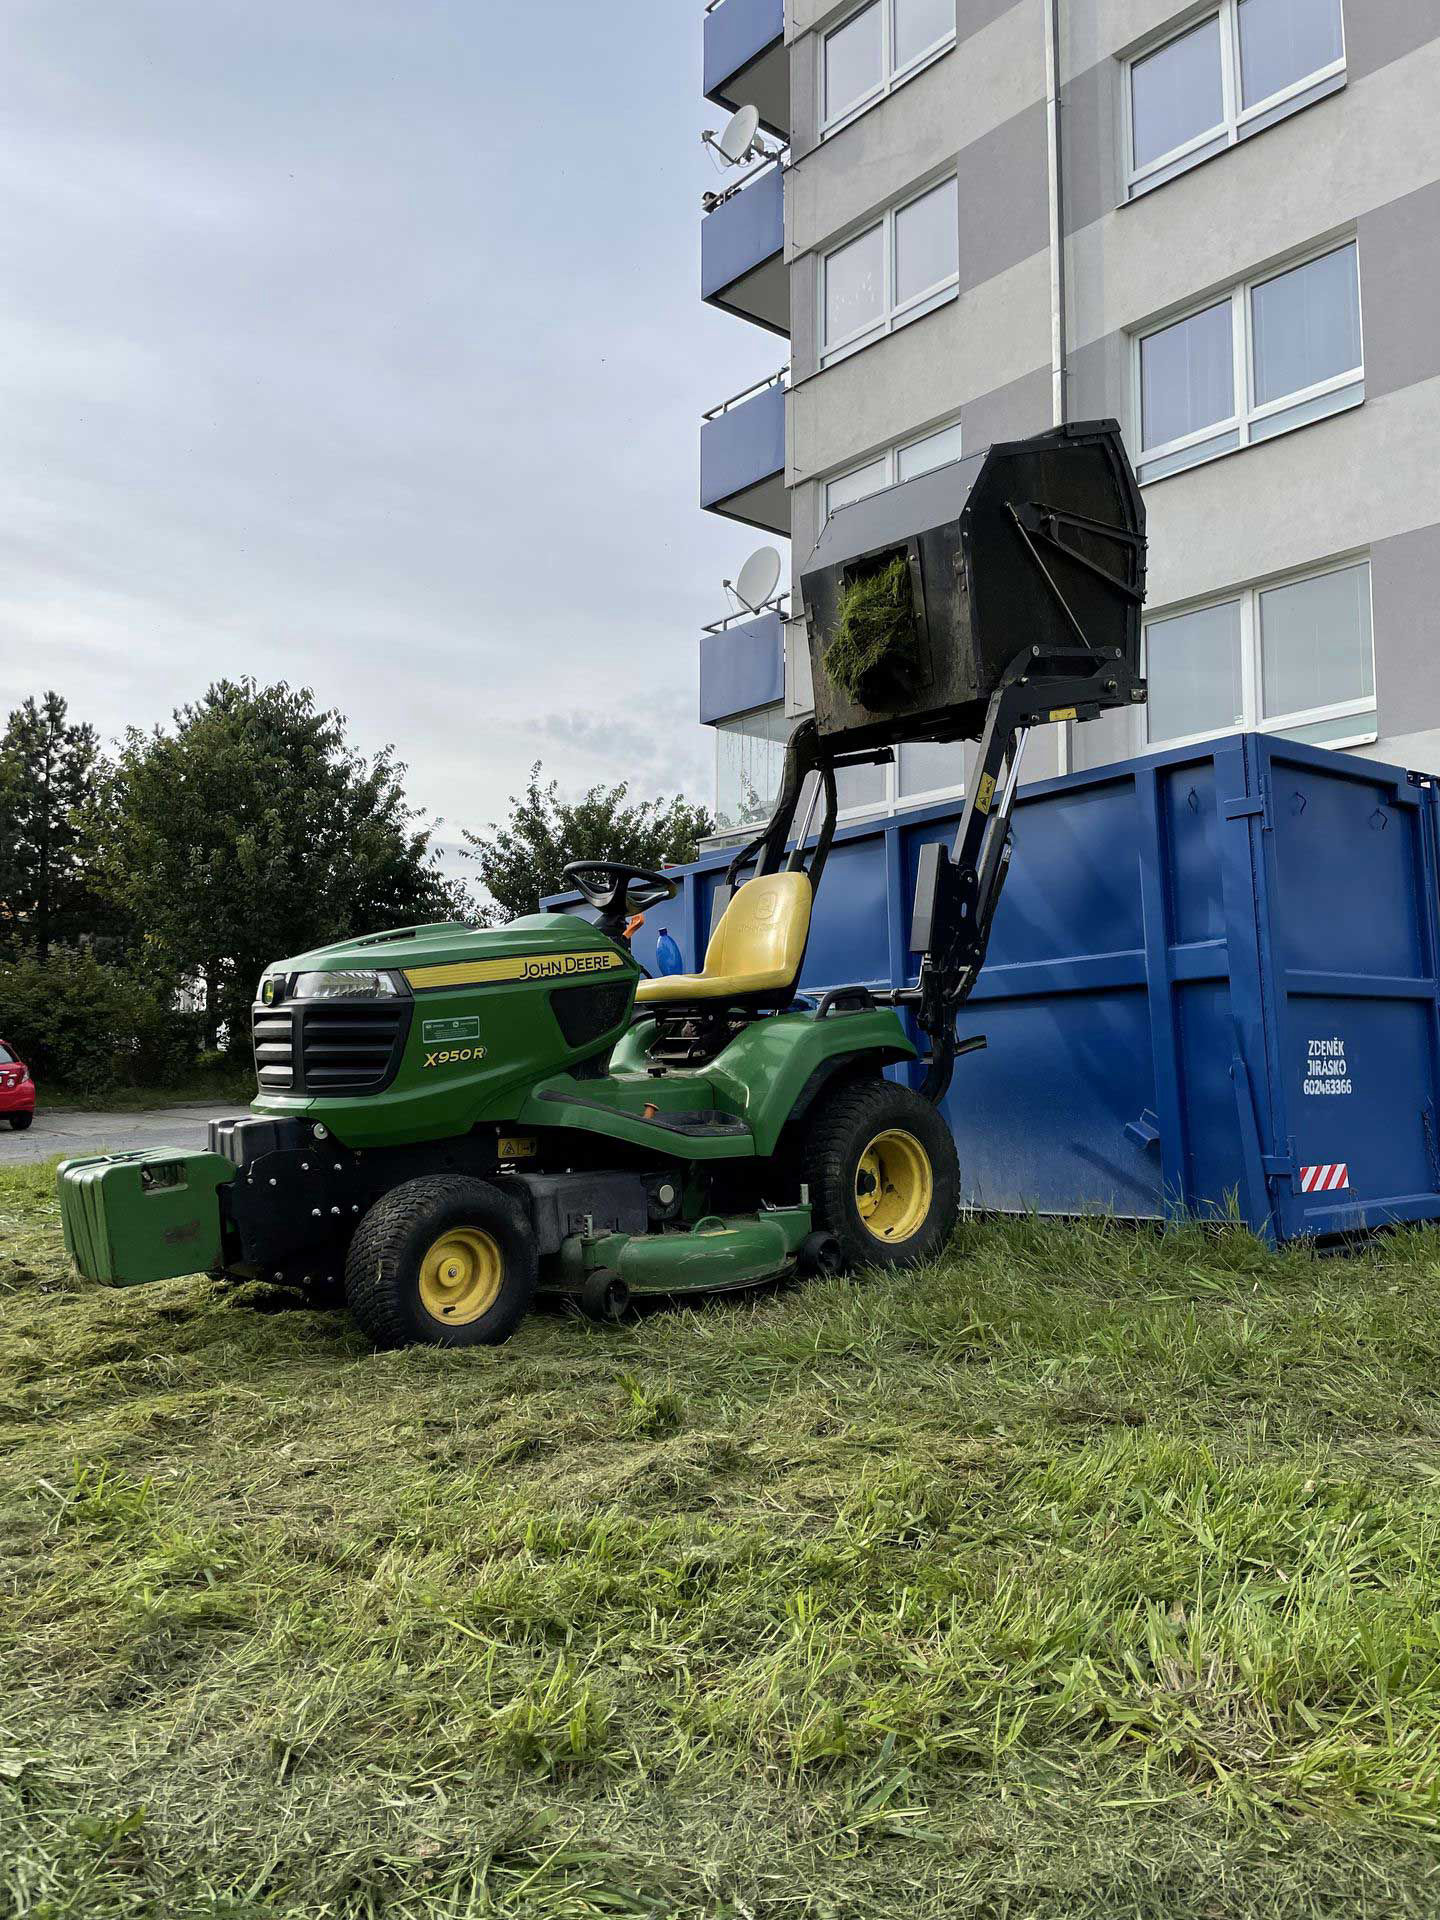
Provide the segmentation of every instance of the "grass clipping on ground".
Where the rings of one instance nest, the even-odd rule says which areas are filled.
[[[912,1274],[827,1281],[645,1317],[608,1330],[537,1312],[505,1348],[372,1354],[343,1313],[315,1311],[276,1289],[192,1280],[115,1293],[78,1282],[62,1259],[51,1174],[0,1173],[0,1913],[49,1920],[615,1920],[1084,1920],[1424,1916],[1440,1913],[1440,1233],[1409,1229],[1344,1259],[1270,1253],[1246,1233],[965,1223],[945,1259]]]
[[[823,655],[823,667],[830,682],[857,703],[874,704],[867,696],[875,690],[876,682],[907,666],[914,658],[914,608],[909,560],[902,554],[881,570],[858,577],[843,586],[837,599],[835,635]]]

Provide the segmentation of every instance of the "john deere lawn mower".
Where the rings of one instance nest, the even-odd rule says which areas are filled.
[[[626,925],[678,891],[671,876],[601,860],[572,865],[575,910],[534,913],[498,930],[447,923],[359,937],[277,962],[265,972],[252,1013],[258,1092],[247,1119],[212,1123],[208,1152],[158,1151],[65,1162],[58,1177],[67,1247],[86,1276],[123,1286],[194,1272],[255,1278],[343,1298],[377,1345],[496,1343],[511,1335],[539,1290],[567,1297],[597,1320],[620,1316],[631,1297],[743,1289],[794,1273],[910,1266],[940,1249],[956,1218],[960,1182],[952,1137],[938,1109],[959,1054],[985,1041],[956,1038],[956,1013],[975,984],[1011,854],[1011,811],[1028,731],[1143,700],[1138,668],[1145,551],[1142,504],[1115,425],[1102,422],[1000,447],[835,515],[803,576],[817,709],[790,737],[775,815],[731,860],[700,970],[649,979],[629,951]],[[899,742],[980,740],[956,845],[924,849],[911,934],[918,984],[892,993],[840,986],[808,998],[797,990],[816,898],[835,834],[839,769],[888,759]],[[912,1062],[918,1089],[885,1076]]]

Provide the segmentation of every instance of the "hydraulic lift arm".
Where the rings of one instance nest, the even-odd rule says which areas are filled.
[[[1012,817],[1024,752],[1032,727],[1048,723],[1091,719],[1120,702],[1143,698],[1143,685],[1133,679],[1119,650],[1101,656],[1088,649],[1046,654],[1033,647],[1016,656],[993,693],[953,851],[938,841],[923,847],[918,872],[909,947],[920,956],[919,984],[902,996],[915,1008],[917,1024],[931,1041],[931,1057],[922,1092],[935,1103],[948,1091],[956,1053],[955,1016],[974,988],[985,959],[993,920],[1012,858]]]

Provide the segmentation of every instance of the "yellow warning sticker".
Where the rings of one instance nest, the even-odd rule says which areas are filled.
[[[1050,710],[1048,718],[1052,722],[1060,722],[1074,720],[1078,717],[1077,709],[1073,706]]]
[[[500,1160],[509,1161],[535,1156],[538,1152],[538,1140],[534,1137],[517,1137],[501,1136],[497,1142],[497,1155]]]
[[[993,800],[996,784],[994,777],[986,773],[981,779],[978,785],[976,795],[976,809],[983,814],[988,814]]]
[[[446,964],[407,969],[404,976],[411,988],[418,991],[502,982],[557,979],[593,975],[624,967],[625,959],[617,952],[600,951],[549,955],[531,955],[481,961]]]

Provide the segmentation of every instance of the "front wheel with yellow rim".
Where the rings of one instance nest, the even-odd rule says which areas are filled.
[[[433,1176],[410,1181],[386,1194],[366,1213],[353,1239],[346,1264],[346,1296],[357,1322],[377,1346],[497,1344],[508,1338],[529,1308],[535,1289],[539,1261],[533,1231],[521,1207],[492,1183],[465,1177]]]
[[[803,1165],[816,1225],[836,1236],[848,1267],[913,1265],[938,1253],[954,1227],[959,1201],[959,1162],[950,1130],[936,1109],[911,1090],[880,1079],[848,1080],[820,1099],[808,1120]]]

